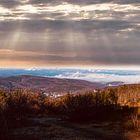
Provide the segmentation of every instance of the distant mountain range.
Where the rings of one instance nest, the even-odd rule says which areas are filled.
[[[60,78],[77,79],[84,80],[97,83],[103,83],[116,82],[120,81],[126,84],[129,84],[140,83],[140,70],[116,70],[98,69],[79,69],[61,68],[50,68],[43,69],[43,68],[21,69],[16,69],[0,68],[0,77],[6,77],[24,75],[28,75],[45,77],[56,78]]]
[[[22,88],[23,89],[28,89],[37,91],[41,91],[45,93],[57,93],[62,94],[68,92],[74,92],[82,90],[95,89],[103,88],[109,86],[116,86],[124,83],[120,82],[113,82],[107,83],[89,82],[84,80],[68,79],[50,78],[46,77],[34,76],[26,75],[22,75],[20,76],[2,77],[0,77],[0,88],[3,88],[7,90],[12,89]]]

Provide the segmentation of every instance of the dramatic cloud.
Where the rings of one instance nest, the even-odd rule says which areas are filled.
[[[63,65],[107,65],[111,66],[116,65],[140,65],[140,48],[139,44],[140,32],[140,0],[85,0],[49,0],[0,0],[0,39],[1,43],[0,48],[0,62],[1,66],[12,66],[15,62],[15,65],[34,66]]]

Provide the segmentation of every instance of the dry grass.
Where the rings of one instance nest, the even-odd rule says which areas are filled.
[[[80,94],[72,95],[68,94],[62,97],[58,98],[51,98],[47,97],[43,94],[34,93],[30,91],[24,90],[20,90],[22,89],[6,92],[8,91],[0,90],[0,126],[1,124],[0,130],[0,134],[4,135],[5,132],[6,136],[9,131],[9,129],[13,129],[13,128],[18,126],[22,126],[26,120],[29,116],[41,115],[50,116],[48,115],[58,116],[62,118],[69,119],[75,121],[88,121],[92,120],[103,121],[118,121],[122,120],[127,124],[125,128],[127,129],[131,128],[136,129],[139,131],[140,126],[139,115],[139,108],[134,107],[130,107],[121,100],[122,98],[122,91],[124,91],[124,89],[121,91],[120,86],[119,89],[113,88],[97,91],[96,93],[91,91],[89,92],[85,92],[85,94]],[[129,94],[128,92],[129,96],[125,95],[125,98],[123,94],[123,99],[127,100],[130,102],[132,102],[128,99],[130,98],[130,92]],[[118,91],[120,91],[120,95],[119,96]],[[139,99],[137,99],[137,102],[139,102]],[[138,90],[137,93],[138,95]]]

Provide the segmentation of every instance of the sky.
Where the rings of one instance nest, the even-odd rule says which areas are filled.
[[[84,67],[88,66],[95,67],[139,67],[140,65],[140,0],[0,0],[0,67],[50,67],[48,66],[63,67],[67,66],[74,67]]]

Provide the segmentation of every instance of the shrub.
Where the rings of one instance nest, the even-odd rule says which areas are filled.
[[[103,118],[104,116],[104,119],[108,117],[108,112],[112,114],[117,110],[119,106],[117,103],[117,99],[118,99],[115,93],[111,91],[107,91],[109,92],[96,92],[98,93],[90,92],[86,92],[85,94],[71,95],[69,94],[63,97],[62,98],[55,101],[56,110],[60,113],[69,117],[73,119],[92,119]],[[110,117],[111,115],[109,114],[109,115]]]
[[[63,96],[59,98],[49,98],[43,94],[36,93],[26,90],[22,90],[20,89],[8,92],[3,90],[0,90],[0,110],[1,114],[0,117],[2,117],[2,115],[9,120],[20,120],[26,118],[26,116],[31,115],[38,115],[42,114],[49,115],[64,116],[67,118],[75,120],[104,120],[108,119],[111,120],[123,118],[122,114],[123,115],[130,115],[134,113],[134,109],[127,106],[121,106],[120,102],[118,102],[119,98],[117,93],[115,89],[109,88],[111,89],[101,90],[97,91],[96,93],[91,91],[87,92],[83,94],[68,94]]]

